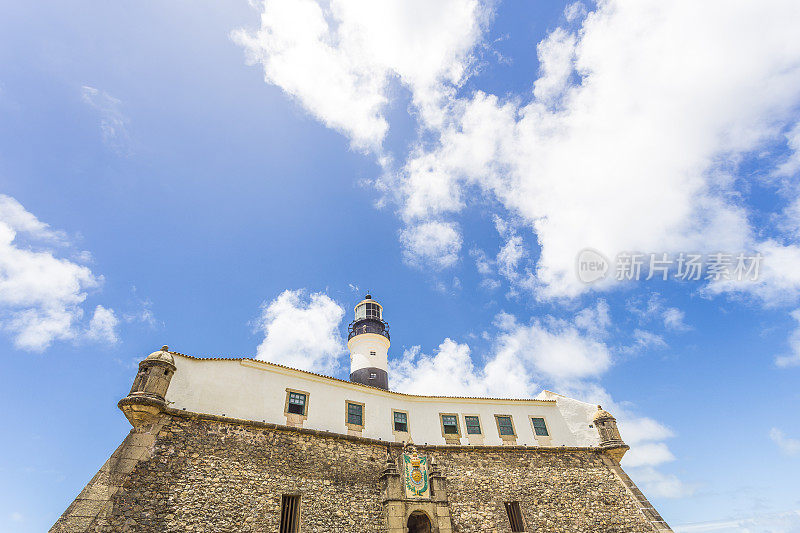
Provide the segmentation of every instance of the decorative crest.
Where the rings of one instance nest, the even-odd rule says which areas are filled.
[[[416,448],[410,441],[404,446],[402,457],[404,478],[407,498],[420,499],[430,498],[430,492],[428,466],[428,457],[419,455]]]

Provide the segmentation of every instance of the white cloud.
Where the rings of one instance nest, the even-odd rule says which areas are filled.
[[[688,486],[684,483],[676,476],[672,474],[666,474],[652,467],[644,467],[635,469],[628,473],[636,480],[637,485],[651,498],[679,498],[689,496],[694,492],[693,488]]]
[[[483,250],[476,248],[472,248],[469,253],[472,258],[473,256],[478,273],[485,276],[491,275],[493,271],[491,262],[488,258],[486,254]]]
[[[737,160],[784,136],[791,154],[777,169],[777,176],[794,173],[798,142],[797,107],[800,102],[800,43],[795,36],[799,5],[789,0],[771,0],[764,4],[643,0],[639,2],[603,1],[589,14],[579,1],[565,9],[566,27],[553,29],[537,46],[541,69],[530,94],[505,100],[479,90],[467,96],[459,93],[462,82],[475,72],[476,54],[492,12],[491,4],[472,0],[422,1],[264,1],[260,26],[254,32],[238,31],[232,36],[245,49],[250,60],[262,64],[267,82],[279,86],[322,122],[347,134],[356,148],[376,150],[387,173],[377,185],[399,202],[399,214],[407,228],[399,234],[414,265],[421,254],[407,244],[436,247],[426,223],[455,230],[453,222],[440,222],[477,201],[496,200],[504,216],[515,216],[534,230],[540,251],[535,270],[517,278],[516,284],[542,298],[571,297],[591,289],[577,280],[573,270],[575,254],[588,245],[613,258],[618,252],[738,251],[759,250],[766,256],[764,281],[743,286],[716,284],[709,293],[746,292],[768,301],[800,297],[800,255],[796,235],[788,231],[785,242],[759,240],[736,188],[745,177],[737,176]],[[410,113],[420,127],[420,141],[397,170],[379,148],[389,126],[384,112],[396,82],[411,93]],[[434,268],[454,266],[461,247],[447,248]],[[507,242],[506,252],[519,252],[517,238]],[[591,286],[600,291],[614,285],[610,282]]]
[[[564,13],[565,17],[568,22],[572,22],[585,16],[587,12],[585,5],[581,1],[577,1],[570,4],[565,8]]]
[[[685,313],[679,309],[674,307],[671,307],[664,310],[662,316],[665,327],[672,330],[683,331],[690,329],[685,323]]]
[[[404,247],[403,255],[406,262],[419,268],[430,267],[439,270],[452,266],[458,261],[462,243],[461,236],[457,226],[452,223],[431,221],[407,228],[400,233],[400,240]]]
[[[650,347],[665,348],[667,345],[662,336],[643,330],[636,328],[633,333],[634,343],[632,349],[637,350],[645,349]]]
[[[594,307],[587,307],[578,312],[575,317],[574,322],[577,327],[596,337],[603,337],[607,334],[607,330],[611,324],[611,320],[608,303],[603,299],[599,299]]]
[[[518,324],[511,315],[499,315],[497,323],[501,331],[497,343],[497,358],[508,361],[517,360],[529,365],[532,371],[555,383],[599,376],[609,368],[611,363],[611,355],[605,344],[586,336],[565,321],[558,320],[534,321],[528,325]]]
[[[717,281],[709,285],[705,290],[709,295],[722,294],[739,294],[751,296],[762,302],[766,307],[774,307],[794,302],[800,295],[800,244],[784,244],[771,239],[767,239],[755,245],[755,251],[762,256],[757,280],[753,281],[748,280],[742,281],[734,279]]]
[[[418,346],[406,352],[402,361],[392,361],[392,386],[404,392],[420,392],[426,389],[430,393],[498,396],[503,397],[531,397],[539,390],[538,380],[567,386],[583,379],[594,378],[604,373],[611,364],[611,354],[604,344],[586,335],[566,322],[549,317],[522,325],[511,315],[502,312],[495,319],[497,334],[493,337],[492,349],[482,368],[476,369],[471,361],[469,346],[446,339],[433,355],[423,354]],[[440,380],[442,375],[452,376],[447,380]]]
[[[116,331],[119,321],[112,309],[108,309],[99,304],[95,309],[94,313],[90,321],[89,328],[86,334],[87,338],[97,341],[103,341],[111,343],[115,343],[119,340]]]
[[[665,443],[661,442],[649,442],[635,446],[625,455],[625,466],[633,468],[648,465],[656,465],[675,460],[674,456],[670,451]],[[630,438],[626,430],[626,439]]]
[[[638,417],[634,419],[624,420],[623,424],[625,429],[625,438],[627,443],[634,446],[637,446],[642,443],[665,440],[674,436],[673,432],[668,428],[662,424],[650,418],[644,417]],[[621,417],[625,417],[623,409]]]
[[[675,533],[786,533],[800,531],[800,511],[795,510],[788,512],[709,522],[673,526]]]
[[[417,149],[404,167],[407,205],[414,205],[413,212],[433,217],[460,210],[466,202],[465,188],[475,186],[495,197],[508,211],[522,217],[536,232],[541,249],[535,289],[541,297],[574,296],[587,289],[573,275],[576,252],[589,245],[612,257],[622,251],[745,250],[757,243],[747,222],[747,211],[729,196],[728,162],[774,138],[792,117],[800,96],[800,42],[794,37],[797,3],[774,1],[768,6],[751,4],[668,2],[651,1],[630,3],[607,1],[586,17],[579,34],[556,29],[538,46],[543,73],[534,86],[534,100],[526,104],[500,101],[497,97],[479,92],[453,105],[453,121],[442,129],[439,146],[428,150]],[[437,193],[438,198],[461,198],[461,203],[421,202],[415,188],[421,168],[449,191]]]
[[[390,79],[395,78],[411,91],[412,97],[424,120],[434,123],[441,119],[442,100],[465,75],[473,61],[471,53],[490,14],[477,0],[448,0],[436,2],[421,0],[334,0],[327,2],[304,0],[285,2],[267,0],[263,4],[260,28],[254,32],[239,30],[233,34],[234,40],[246,49],[249,61],[263,65],[266,82],[276,85],[295,98],[310,112],[328,126],[347,133],[355,147],[378,149],[389,127],[383,114],[387,101]]]
[[[627,310],[633,315],[638,318],[640,324],[656,322],[661,322],[666,329],[679,332],[687,331],[693,329],[685,323],[685,312],[675,307],[668,307],[660,293],[655,292],[650,294],[646,301],[639,297],[630,298],[627,302]],[[656,341],[655,343],[646,343],[653,344],[665,345],[665,343]],[[645,340],[643,337],[637,340]]]
[[[796,320],[798,324],[794,331],[791,334],[789,339],[790,353],[787,355],[780,355],[775,358],[775,364],[779,367],[785,367],[800,366],[800,308],[791,313],[792,318]]]
[[[439,346],[434,355],[422,354],[419,345],[404,351],[403,357],[390,360],[390,372],[392,389],[413,394],[435,394],[451,396],[481,396],[489,394],[489,387],[482,372],[476,371],[470,355],[469,345],[459,343],[447,338]],[[441,377],[447,375],[447,380]]]
[[[57,340],[99,339],[98,335],[103,334],[106,341],[116,337],[109,317],[114,312],[99,305],[100,315],[96,312],[88,331],[83,331],[79,325],[84,313],[82,305],[87,297],[87,292],[98,288],[103,280],[87,267],[57,256],[57,249],[43,247],[56,242],[60,245],[66,245],[64,232],[53,231],[12,198],[0,194],[0,312],[0,326],[13,335],[17,348],[40,352]],[[29,241],[30,246],[23,246],[20,239]],[[39,245],[35,250],[33,244]]]
[[[129,119],[122,113],[120,100],[101,90],[90,86],[82,86],[82,100],[96,110],[100,117],[100,127],[103,140],[108,146],[120,155],[129,155],[131,151],[131,141],[127,130]]]
[[[770,438],[781,450],[784,454],[792,456],[800,454],[800,439],[796,439],[788,437],[784,434],[784,432],[776,428],[772,428],[769,433]]]
[[[469,345],[448,338],[431,354],[424,354],[418,345],[405,351],[402,357],[389,360],[392,389],[408,393],[500,397],[534,397],[544,386],[581,401],[603,405],[615,414],[624,440],[632,447],[623,461],[630,474],[648,494],[657,497],[682,497],[692,493],[692,488],[685,485],[676,476],[658,471],[657,467],[676,459],[664,441],[674,436],[670,429],[651,418],[643,417],[616,403],[596,381],[611,365],[610,349],[597,339],[610,324],[606,302],[600,300],[595,307],[579,311],[575,318],[576,327],[551,317],[521,325],[512,315],[501,313],[495,319],[496,333],[485,336],[492,346],[479,366],[475,364]]]
[[[490,278],[485,278],[480,282],[480,286],[485,289],[489,291],[493,291],[501,287],[501,282],[497,280]]]
[[[128,323],[140,323],[145,324],[151,328],[155,328],[160,324],[152,310],[152,302],[148,299],[140,300],[138,297],[135,305],[139,308],[134,311],[123,314],[124,321]]]
[[[262,312],[258,322],[258,328],[266,336],[257,349],[257,359],[278,363],[294,368],[325,373],[333,373],[339,366],[341,356],[345,348],[338,326],[344,315],[344,310],[339,304],[323,293],[308,293],[302,290],[286,290],[273,300],[262,305]]]
[[[514,281],[518,276],[518,268],[519,264],[526,256],[526,254],[522,238],[516,235],[508,238],[498,253],[496,260],[498,269],[498,273],[507,279]]]
[[[37,219],[33,214],[29,212],[15,199],[6,195],[0,194],[0,220],[20,234],[29,236],[33,239],[44,241],[48,241],[57,244],[65,244],[67,239],[64,232],[54,230],[47,224]]]
[[[786,134],[787,145],[790,150],[790,155],[784,162],[779,165],[774,174],[781,177],[794,177],[800,170],[800,121]]]
[[[553,104],[563,93],[574,70],[573,64],[575,51],[576,37],[561,28],[557,28],[538,44],[537,51],[540,63],[540,75],[534,84],[533,94],[537,100],[546,104]]]

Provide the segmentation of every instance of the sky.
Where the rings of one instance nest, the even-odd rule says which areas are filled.
[[[602,405],[617,417],[623,438],[631,447],[622,465],[677,532],[800,532],[800,425],[800,38],[800,4],[787,0],[542,2],[461,0],[145,2],[6,2],[0,5],[0,398],[0,531],[31,532],[48,529],[125,437],[130,427],[115,403],[129,391],[138,361],[162,345],[195,356],[254,357],[346,378],[350,369],[344,341],[353,306],[369,291],[382,305],[391,330],[390,388],[413,393],[531,397],[546,389]]]

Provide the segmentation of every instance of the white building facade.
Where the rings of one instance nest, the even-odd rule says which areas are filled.
[[[384,441],[422,444],[596,447],[603,444],[595,424],[598,407],[545,391],[535,399],[509,399],[410,395],[388,390],[388,350],[390,342],[382,307],[368,296],[355,307],[355,320],[350,324],[348,346],[351,356],[351,380],[347,381],[252,359],[198,358],[165,350],[155,353],[172,356],[175,369],[165,395],[166,405],[172,409],[358,436]]]

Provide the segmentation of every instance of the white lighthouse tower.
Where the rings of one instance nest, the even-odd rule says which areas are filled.
[[[364,299],[355,306],[355,320],[350,324],[347,344],[351,359],[351,366],[350,381],[388,390],[388,351],[390,344],[388,325],[383,319],[381,306],[368,293]]]

